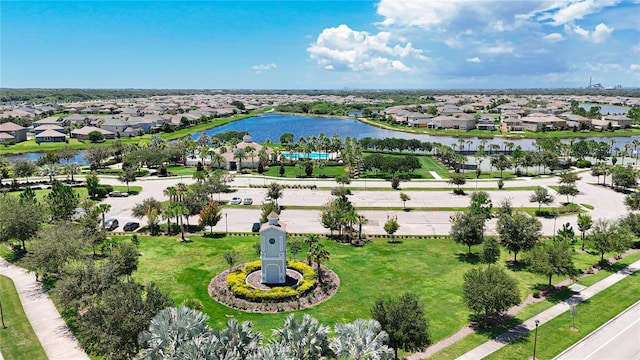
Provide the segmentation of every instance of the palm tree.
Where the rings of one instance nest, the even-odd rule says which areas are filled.
[[[221,164],[225,162],[226,161],[224,157],[220,154],[214,151],[211,153],[210,166],[211,166],[215,163],[217,166],[217,168],[221,168]]]
[[[336,336],[330,340],[329,346],[338,358],[345,358],[357,360],[366,359],[394,359],[395,355],[394,350],[386,345],[389,339],[388,334],[382,330],[379,322],[373,319],[369,320],[357,319],[352,323],[337,323],[334,327]]]
[[[585,241],[585,233],[592,228],[592,218],[591,216],[587,214],[583,215],[579,214],[578,217],[577,222],[578,228],[581,232],[582,238],[582,248],[581,246],[582,251],[584,251]]]
[[[168,197],[170,202],[172,202],[176,201],[177,195],[176,188],[173,186],[169,186],[163,190],[163,195],[164,195]]]
[[[307,258],[307,262],[310,267],[311,263],[311,250],[314,244],[315,244],[319,242],[319,236],[315,234],[309,234],[305,236],[304,240],[305,244],[307,244],[309,251],[308,249]]]
[[[277,207],[279,207],[278,203],[278,199],[282,197],[283,195],[283,186],[275,182],[271,182],[273,183],[270,183],[267,189],[267,196],[271,198],[275,201]]]
[[[180,221],[181,237],[181,241],[186,241],[184,234],[184,222],[183,217],[188,215],[188,210],[183,204],[179,203],[175,203],[171,206],[172,210],[176,216]]]
[[[314,318],[306,313],[301,320],[296,319],[294,314],[290,314],[285,320],[282,328],[273,330],[274,336],[282,347],[288,348],[292,359],[320,359],[323,354],[323,350],[327,348],[327,336],[329,329],[327,326],[320,323]]]
[[[39,174],[42,176],[48,176],[51,184],[52,182],[53,184],[54,176],[59,175],[60,171],[58,166],[54,164],[46,164],[39,168]]]
[[[167,220],[167,235],[171,235],[172,231],[171,230],[171,225],[170,220],[174,217],[178,218],[177,217],[177,216],[170,205],[169,207],[162,212],[162,215],[163,219]]]
[[[102,225],[104,228],[105,220],[105,216],[108,211],[110,211],[111,207],[111,205],[110,204],[102,203],[95,208],[99,211],[100,211],[102,218]]]
[[[233,153],[234,160],[235,159],[237,159],[238,167],[237,165],[237,169],[239,172],[242,168],[242,161],[247,158],[247,155],[246,150],[242,148],[237,148]]]
[[[81,167],[78,163],[74,162],[70,162],[72,163],[65,163],[63,166],[64,173],[67,175],[67,181],[69,178],[69,174],[71,177],[71,181],[74,182],[74,175],[79,173]]]
[[[139,336],[139,343],[143,349],[140,355],[140,359],[156,359],[179,358],[178,354],[190,350],[181,348],[194,340],[208,337],[210,333],[210,329],[207,324],[209,317],[201,312],[184,306],[166,308],[155,315],[151,321],[148,330],[143,331]]]
[[[214,330],[210,341],[217,346],[216,347],[220,351],[212,358],[219,359],[245,359],[250,355],[255,354],[259,349],[262,338],[262,334],[258,332],[253,332],[253,324],[248,321],[239,324],[236,319],[230,319],[227,323],[227,328],[221,331]]]
[[[322,284],[323,282],[322,271],[321,266],[322,262],[330,259],[330,254],[320,242],[317,242],[311,247],[310,252],[311,259],[316,263],[316,266],[319,283]]]

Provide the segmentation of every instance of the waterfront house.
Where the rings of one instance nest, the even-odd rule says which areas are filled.
[[[613,124],[611,125],[616,125],[623,129],[626,128],[631,127],[633,124],[633,120],[623,115],[608,115],[603,118],[604,121],[610,122]]]
[[[428,123],[427,127],[433,129],[449,129],[470,130],[475,128],[476,122],[473,117],[463,117],[445,116],[441,115],[433,118]]]
[[[47,129],[36,134],[34,139],[38,142],[63,142],[67,139],[66,138],[65,134],[56,130],[51,129]]]
[[[0,133],[4,133],[12,136],[14,138],[10,140],[12,140],[16,143],[22,142],[27,140],[27,128],[19,125],[12,122],[6,122],[1,124],[0,125]],[[9,139],[6,136],[5,139]]]
[[[502,116],[501,123],[501,131],[506,132],[523,131],[523,125],[522,121],[520,117],[516,115],[504,115],[506,116]]]
[[[541,131],[545,129],[552,130],[564,128],[567,126],[566,121],[554,115],[546,114],[542,114],[536,113],[522,118],[522,126],[524,130],[533,131]]]
[[[90,126],[87,126],[71,131],[71,138],[77,138],[83,140],[89,140],[89,133],[96,131],[101,132],[105,139],[113,139],[116,135],[112,132],[101,128]]]

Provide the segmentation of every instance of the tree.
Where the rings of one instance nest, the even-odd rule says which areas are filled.
[[[567,203],[570,203],[569,199],[569,195],[570,196],[574,197],[579,194],[579,192],[578,188],[574,185],[560,185],[557,190],[558,194],[567,196]]]
[[[460,188],[460,186],[464,185],[466,182],[466,177],[464,174],[460,173],[452,173],[451,175],[450,173],[450,178],[448,181],[449,184],[456,185],[457,189],[453,192],[456,193],[463,193],[463,192]]]
[[[581,231],[582,243],[581,249],[584,251],[585,243],[585,233],[592,228],[592,218],[590,215],[586,214],[579,214],[577,219],[577,223],[579,231]]]
[[[49,183],[52,184],[55,177],[56,176],[60,174],[60,170],[58,166],[54,164],[46,164],[42,166],[41,166],[39,170],[39,175],[42,176],[48,176],[49,178]]]
[[[528,251],[538,242],[542,225],[537,219],[529,216],[525,213],[521,212],[516,212],[512,215],[501,215],[498,220],[496,229],[500,237],[500,243],[507,249],[514,254],[514,262],[517,262],[517,254],[521,251]]]
[[[488,265],[495,264],[499,260],[500,256],[500,245],[496,238],[490,237],[483,242],[483,246],[480,255],[480,259],[483,263],[490,264]]]
[[[170,205],[170,207],[174,215],[178,218],[179,218],[181,234],[181,241],[184,242],[186,241],[184,228],[184,222],[183,218],[188,215],[188,209],[181,203],[174,203]]]
[[[74,175],[79,173],[81,169],[81,165],[75,162],[71,162],[69,163],[65,163],[63,166],[63,170],[64,172],[67,176],[67,180],[69,180],[69,176],[71,177],[70,181],[75,182]]]
[[[290,252],[293,256],[293,259],[295,262],[296,258],[296,254],[300,253],[302,249],[302,244],[299,238],[289,243]]]
[[[311,253],[313,245],[314,245],[319,242],[319,236],[315,234],[309,234],[305,236],[304,241],[308,248],[307,259],[307,263],[310,267],[312,257]]]
[[[394,351],[385,344],[388,342],[389,337],[387,333],[383,331],[379,322],[373,319],[369,320],[357,319],[352,323],[337,323],[334,327],[336,336],[330,340],[329,347],[338,358],[345,358],[357,360],[372,359],[393,359],[395,355]]]
[[[233,266],[237,263],[239,255],[236,251],[232,250],[228,251],[226,251],[223,255],[224,258],[227,263],[230,267],[230,269],[233,269]]]
[[[324,261],[330,260],[330,253],[326,249],[322,243],[317,242],[310,246],[309,252],[311,260],[316,263],[317,277],[321,285],[323,282],[323,277],[321,265]]]
[[[275,340],[284,348],[288,349],[292,359],[300,359],[304,360],[319,359],[324,355],[328,345],[327,337],[329,330],[327,326],[320,323],[314,318],[305,313],[300,321],[292,314],[286,317],[282,327],[274,330],[273,333]]]
[[[573,275],[575,272],[573,261],[573,250],[567,243],[559,241],[550,241],[552,242],[538,243],[527,255],[526,262],[531,272],[547,276],[548,278],[548,285],[552,286],[552,275]]]
[[[94,354],[107,356],[116,359],[125,359],[130,358],[139,351],[138,336],[142,331],[148,327],[153,316],[161,310],[173,305],[168,296],[164,294],[153,284],[144,287],[130,280],[125,282],[117,282],[106,290],[95,299],[77,321],[78,340],[83,344],[83,348],[88,349]]]
[[[401,349],[408,352],[420,350],[425,348],[431,344],[431,338],[429,328],[428,319],[425,317],[423,309],[416,294],[408,292],[396,299],[386,298],[381,298],[377,299],[371,311],[372,318],[379,322],[382,329],[389,335],[389,346],[394,349],[394,358],[398,359],[398,350]]]
[[[109,262],[113,268],[116,275],[120,276],[125,275],[129,276],[137,269],[138,263],[138,256],[139,258],[138,250],[134,244],[130,242],[118,242],[109,255]]]
[[[159,230],[158,227],[158,218],[162,211],[162,204],[157,200],[153,198],[145,198],[142,202],[135,205],[132,210],[132,215],[137,218],[142,218],[146,216],[148,221],[148,226],[151,233],[153,235],[157,234]]]
[[[125,166],[127,167],[123,167],[123,172],[118,176],[118,180],[121,182],[125,183],[127,187],[127,192],[131,191],[130,190],[129,187],[129,183],[132,182],[136,181],[136,175],[135,168],[134,168],[130,166]]]
[[[485,219],[483,215],[469,211],[467,212],[458,212],[450,217],[451,225],[450,236],[456,243],[460,243],[468,246],[468,255],[472,255],[471,246],[481,244],[484,239],[484,225]]]
[[[625,226],[619,222],[615,222],[608,219],[599,219],[594,222],[590,241],[592,248],[599,252],[601,256],[600,262],[604,262],[604,255],[608,252],[615,252],[620,253],[628,249],[631,245],[633,241],[633,235],[627,226]]]
[[[89,163],[92,170],[97,169],[102,167],[102,162],[112,156],[112,148],[105,146],[94,146],[85,150],[83,155],[83,159]]]
[[[97,131],[92,131],[88,133],[88,138],[92,143],[96,143],[104,140],[104,136],[101,132],[96,130]]]
[[[70,220],[79,202],[79,195],[74,191],[72,187],[64,185],[60,181],[55,181],[52,186],[52,189],[50,193],[46,195],[44,200],[48,207],[50,215],[52,220]]]
[[[26,251],[26,241],[32,238],[39,230],[44,216],[42,208],[34,198],[30,198],[24,194],[32,194],[28,196],[35,196],[31,188],[27,188],[21,193],[19,198],[6,194],[0,194],[0,241],[3,242],[13,239],[20,241],[22,245],[22,249]]]
[[[632,167],[628,166],[624,166],[618,165],[619,166],[614,166],[611,172],[612,176],[612,184],[617,187],[621,187],[624,189],[631,188],[635,188],[637,185],[637,175],[635,171]]]
[[[267,196],[269,197],[278,204],[278,199],[280,199],[283,195],[283,186],[275,182],[273,182],[268,185],[267,190]]]
[[[102,203],[98,205],[97,205],[96,209],[101,213],[102,219],[102,225],[104,228],[105,220],[105,216],[107,212],[111,210],[111,206],[110,204]]]
[[[407,210],[406,209],[406,201],[408,201],[412,199],[405,193],[400,193],[400,199],[403,203],[403,209]]]
[[[215,201],[211,201],[206,205],[204,207],[200,213],[199,218],[199,225],[203,227],[210,226],[210,231],[213,235],[213,227],[217,225],[217,223],[221,220],[222,216],[222,207],[219,203]]]
[[[54,225],[46,225],[41,227],[35,236],[31,241],[31,250],[26,256],[26,262],[36,269],[50,273],[60,273],[64,264],[68,261],[74,259],[79,259],[84,255],[87,244],[82,234],[82,230],[79,225],[68,223],[58,223]]]
[[[397,217],[390,217],[384,225],[384,229],[385,231],[391,238],[390,242],[395,242],[395,239],[393,238],[393,234],[398,230],[400,226],[397,221]]]
[[[539,206],[538,211],[540,211],[542,203],[546,205],[550,204],[554,201],[554,197],[553,196],[549,194],[548,190],[544,187],[538,186],[532,195],[530,196],[529,201],[533,203],[536,202],[540,205]]]
[[[85,309],[94,301],[96,294],[100,294],[119,281],[111,262],[96,262],[92,260],[85,260],[83,263],[77,263],[71,262],[64,265],[60,278],[57,282],[53,292],[58,300],[67,308],[71,308],[77,310]]]
[[[12,166],[13,170],[14,178],[23,178],[23,177],[27,179],[33,175],[36,169],[35,164],[29,160],[23,159],[16,159]]]
[[[97,198],[99,194],[99,179],[96,172],[92,170],[92,172],[86,175],[85,180],[87,191],[90,198],[93,199]]]
[[[478,192],[473,192],[471,195],[471,202],[469,207],[469,211],[473,213],[481,216],[485,219],[490,219],[492,216],[492,202],[488,194],[483,191]]]
[[[470,270],[464,274],[463,293],[464,300],[470,310],[479,315],[483,314],[483,321],[486,323],[491,316],[499,315],[511,307],[520,304],[520,294],[516,281],[507,274],[505,270],[500,267],[495,266],[484,269],[476,268]]]

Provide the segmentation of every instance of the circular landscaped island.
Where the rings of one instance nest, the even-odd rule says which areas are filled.
[[[320,268],[321,279],[314,269],[303,262],[288,260],[285,280],[283,283],[273,284],[263,283],[261,264],[259,260],[241,265],[231,271],[227,270],[214,277],[208,287],[209,293],[215,300],[227,306],[240,310],[251,312],[278,312],[302,309],[313,306],[330,298],[336,293],[339,286],[339,279],[337,275],[323,264]]]

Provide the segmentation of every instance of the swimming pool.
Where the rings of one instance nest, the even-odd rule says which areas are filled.
[[[288,153],[286,152],[281,155],[287,159],[292,159],[296,160],[309,158],[313,160],[319,159],[326,160],[332,160],[337,158],[338,154],[336,153],[321,153],[317,152],[305,153],[296,152],[298,153]]]

